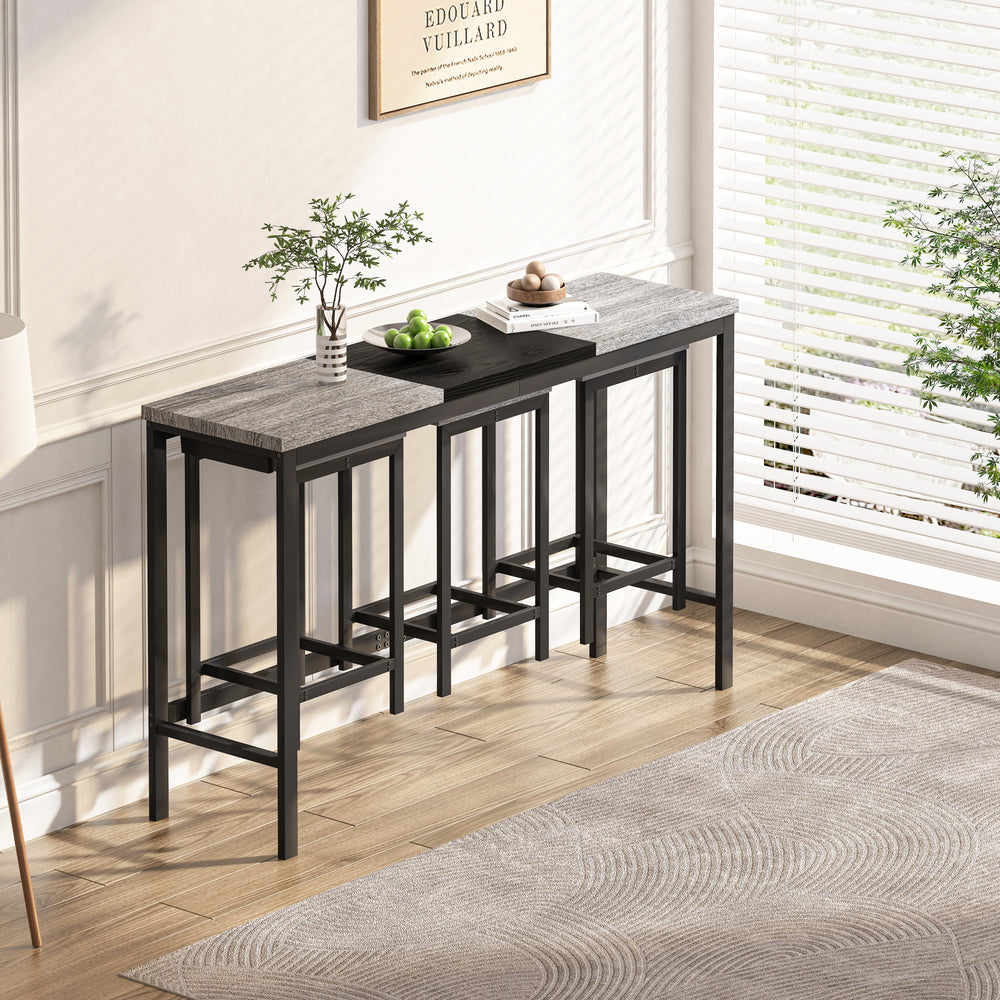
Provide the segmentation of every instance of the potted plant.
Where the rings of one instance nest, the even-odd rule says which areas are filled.
[[[244,271],[256,267],[272,271],[269,281],[272,301],[276,299],[279,284],[294,273],[293,291],[300,303],[305,303],[315,288],[320,301],[316,308],[316,360],[319,380],[342,383],[346,378],[346,328],[343,289],[351,280],[355,288],[374,290],[385,285],[386,280],[367,273],[379,266],[381,260],[399,253],[404,243],[414,244],[432,241],[415,224],[424,218],[422,213],[411,210],[406,200],[376,220],[367,211],[342,208],[355,196],[349,193],[310,200],[312,229],[266,223],[263,227],[272,243],[272,249],[245,263]]]
[[[903,263],[929,268],[941,275],[928,289],[960,304],[961,310],[941,316],[939,332],[916,334],[916,345],[903,365],[909,374],[921,377],[923,405],[931,409],[935,404],[933,390],[940,387],[956,393],[971,404],[1000,404],[1000,162],[979,153],[943,153],[958,181],[950,187],[936,186],[929,191],[927,203],[896,201],[889,207],[884,225],[903,231],[913,244]],[[1000,451],[992,449],[972,454],[972,462],[981,479],[975,490],[982,499],[1000,498]],[[1000,416],[990,415],[992,432],[1000,438]]]

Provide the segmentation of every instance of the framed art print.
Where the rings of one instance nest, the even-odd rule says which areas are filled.
[[[461,2],[433,4],[430,0],[369,0],[369,118],[378,120],[424,108],[542,80],[551,76],[551,0],[465,0]]]

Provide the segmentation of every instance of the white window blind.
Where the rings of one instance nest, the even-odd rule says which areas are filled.
[[[1000,0],[719,0],[716,247],[716,286],[741,302],[736,328],[736,510],[737,520],[992,579],[1000,579],[1000,505],[976,498],[970,456],[982,446],[995,445],[986,410],[947,396],[933,412],[920,407],[919,382],[901,367],[917,330],[934,330],[950,303],[926,293],[929,277],[899,263],[905,250],[900,233],[881,227],[886,208],[894,198],[923,199],[934,184],[948,182],[941,150],[979,151],[1000,157]]]

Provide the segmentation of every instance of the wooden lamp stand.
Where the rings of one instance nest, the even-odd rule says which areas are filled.
[[[18,316],[0,312],[0,466],[29,454],[37,446],[37,439],[26,328],[25,323]],[[41,947],[41,939],[24,844],[23,832],[14,784],[13,770],[3,715],[0,707],[0,761],[13,832],[24,898],[34,947]]]
[[[17,798],[15,790],[12,765],[2,710],[0,703],[0,759],[2,759],[2,773],[14,836],[15,846],[32,943],[35,948],[40,948],[42,943],[36,907],[32,889]]]

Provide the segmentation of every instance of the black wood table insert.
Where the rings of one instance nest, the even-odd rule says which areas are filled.
[[[347,383],[319,385],[310,359],[279,366],[143,406],[147,448],[146,473],[150,820],[165,818],[169,812],[168,743],[172,738],[277,768],[278,788],[278,855],[288,859],[297,853],[297,763],[300,702],[381,672],[390,674],[393,712],[402,709],[402,629],[440,628],[435,615],[403,621],[402,560],[401,467],[405,432],[424,426],[452,424],[485,410],[499,412],[568,380],[577,382],[577,522],[575,534],[549,542],[542,533],[533,548],[492,561],[482,594],[449,608],[450,625],[481,615],[484,621],[532,596],[531,618],[541,614],[540,586],[565,586],[581,594],[581,640],[597,655],[606,647],[606,593],[625,585],[671,594],[673,608],[695,599],[715,606],[716,688],[732,685],[733,339],[735,300],[609,274],[573,280],[571,290],[601,313],[599,324],[505,336],[465,314],[446,317],[474,334],[467,346],[432,357],[407,358],[361,343],[349,347]],[[204,459],[231,464],[275,476],[277,535],[277,635],[204,659],[200,648],[199,465]],[[344,485],[354,464],[390,460],[390,595],[376,607],[353,609],[348,589],[340,603],[340,642],[335,644],[304,635],[302,495],[304,483],[334,473]],[[672,507],[674,556],[650,553],[608,543],[606,519],[607,387],[669,368],[674,384],[673,441],[675,478]],[[684,576],[686,348],[706,339],[716,343],[715,462],[716,505],[715,591],[707,594],[688,587]],[[167,441],[180,437],[185,469],[185,693],[172,701],[168,695],[167,534]],[[263,691],[277,697],[277,750],[267,750],[197,728],[203,714]],[[350,548],[351,510],[340,503],[341,580]],[[547,572],[545,555],[571,549],[573,562]],[[276,662],[269,669],[242,669],[237,665],[270,653]],[[637,569],[609,570],[609,557],[634,562]],[[336,675],[309,682],[310,675],[338,665]],[[354,637],[352,622],[372,625],[373,631]],[[671,582],[652,579],[673,570]],[[498,573],[514,582],[496,586]],[[548,647],[543,623],[539,647]],[[203,676],[217,682],[202,689]],[[547,481],[540,493],[547,507]]]

